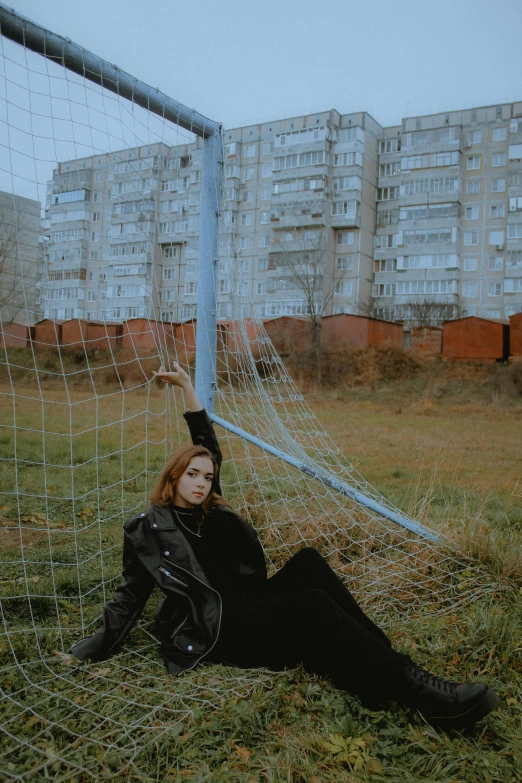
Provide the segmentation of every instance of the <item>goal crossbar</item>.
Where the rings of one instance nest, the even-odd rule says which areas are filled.
[[[83,77],[161,117],[176,124],[202,138],[206,138],[220,133],[221,123],[212,120],[174,100],[156,88],[150,86],[134,77],[115,65],[111,64],[67,38],[46,29],[0,2],[0,33],[7,38],[78,74]]]

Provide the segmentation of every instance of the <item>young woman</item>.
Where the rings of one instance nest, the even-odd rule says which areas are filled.
[[[103,626],[93,635],[73,645],[70,652],[80,659],[103,660],[120,647],[156,585],[166,594],[155,620],[168,673],[180,674],[203,660],[244,667],[266,667],[277,671],[302,663],[308,671],[328,676],[336,686],[358,696],[367,706],[375,707],[392,700],[418,711],[430,722],[443,728],[467,728],[489,713],[498,704],[498,697],[483,683],[460,684],[439,678],[420,668],[410,657],[395,651],[385,633],[372,622],[318,551],[306,547],[289,559],[282,569],[268,580],[262,548],[254,529],[232,510],[220,495],[219,472],[222,457],[211,421],[198,400],[189,377],[176,363],[171,373],[162,368],[155,374],[162,382],[182,387],[190,411],[184,414],[194,445],[178,450],[167,463],[152,494],[148,510],[129,520],[124,527],[123,581],[112,600],[104,607]]]

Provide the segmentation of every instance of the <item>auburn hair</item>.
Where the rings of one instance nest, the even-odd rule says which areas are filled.
[[[213,480],[211,490],[201,505],[204,515],[210,514],[218,505],[225,505],[226,501],[218,493],[215,488],[217,480],[219,466],[213,455],[205,446],[186,446],[176,451],[167,462],[161,473],[157,483],[149,498],[150,504],[161,506],[168,506],[174,503],[176,492],[177,483],[195,457],[206,457],[211,460],[213,467]]]

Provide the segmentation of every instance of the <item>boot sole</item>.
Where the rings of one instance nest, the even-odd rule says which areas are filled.
[[[448,716],[431,716],[423,715],[424,719],[433,726],[445,729],[464,729],[469,728],[496,708],[499,703],[499,697],[492,690],[488,689],[480,701],[475,704],[466,711],[456,715]]]

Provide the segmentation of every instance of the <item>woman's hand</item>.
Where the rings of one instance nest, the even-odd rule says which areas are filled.
[[[190,377],[187,372],[184,371],[177,362],[173,362],[173,371],[166,371],[162,365],[157,372],[153,371],[155,377],[167,384],[178,386],[185,390],[192,388],[192,382]]]
[[[157,372],[153,371],[156,378],[167,384],[178,386],[183,390],[186,404],[190,411],[194,412],[201,411],[203,408],[196,394],[189,374],[183,370],[177,362],[173,362],[173,371],[167,372],[162,365]]]

